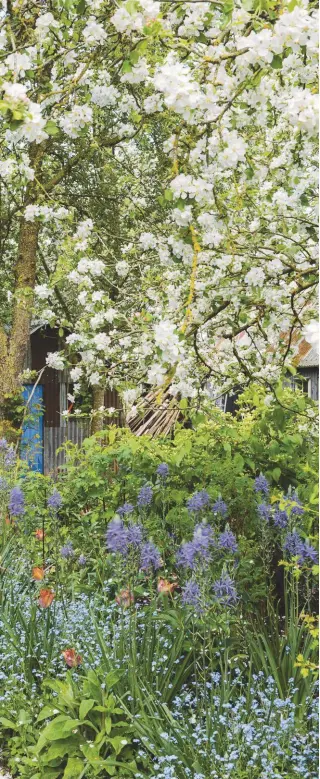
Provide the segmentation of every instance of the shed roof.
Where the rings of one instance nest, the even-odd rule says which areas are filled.
[[[306,353],[302,357],[299,363],[299,367],[319,367],[319,345],[312,345]],[[307,346],[311,346],[308,343]]]
[[[315,344],[311,344],[307,342],[303,337],[298,342],[296,346],[296,353],[293,359],[294,364],[298,367],[319,367],[319,343]]]

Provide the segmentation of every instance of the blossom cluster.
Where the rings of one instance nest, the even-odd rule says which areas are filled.
[[[52,181],[52,190],[41,185],[35,202],[28,202],[21,215],[23,223],[38,223],[42,254],[50,253],[48,290],[43,283],[37,284],[39,313],[49,323],[64,320],[56,293],[56,280],[72,299],[67,352],[77,353],[75,396],[80,392],[82,379],[94,387],[108,382],[130,391],[136,379],[157,386],[168,386],[173,397],[208,399],[210,394],[203,377],[209,374],[216,390],[247,382],[249,374],[271,384],[277,382],[285,360],[291,361],[295,348],[283,334],[293,328],[306,334],[314,318],[312,298],[316,257],[314,210],[315,172],[313,161],[318,109],[314,89],[317,65],[316,12],[304,2],[274,11],[274,17],[259,11],[254,15],[236,2],[231,12],[207,3],[180,3],[180,8],[148,0],[108,7],[102,15],[98,0],[80,13],[72,6],[65,11],[68,24],[62,23],[56,2],[50,11],[36,8],[28,10],[28,37],[21,51],[14,51],[5,23],[1,31],[1,94],[4,114],[3,135],[8,154],[0,166],[15,203],[29,181],[41,180],[41,165],[48,171],[57,164],[54,148],[55,135],[65,150],[70,163]],[[132,206],[125,194],[118,198],[119,244],[115,255],[108,245],[111,230],[73,205],[69,210],[54,197],[63,175],[71,175],[81,144],[86,150],[90,172],[92,151],[100,145],[114,149],[114,170],[122,187],[120,170],[142,170],[142,188],[132,176]],[[172,168],[164,195],[165,207],[153,208],[157,150],[146,151],[136,138],[145,122],[160,123],[164,151]],[[43,83],[33,78],[50,51],[50,64]],[[54,272],[53,247],[58,245],[65,259]],[[61,371],[67,362],[57,358],[54,363]],[[41,307],[48,293],[52,308]],[[149,223],[140,228],[145,214]],[[117,44],[123,53],[118,62]],[[13,254],[9,237],[7,252]]]

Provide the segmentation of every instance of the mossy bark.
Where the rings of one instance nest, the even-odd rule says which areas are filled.
[[[33,309],[34,290],[37,266],[37,251],[40,223],[36,221],[27,221],[23,215],[20,222],[17,257],[14,272],[15,280],[13,314],[11,330],[7,333],[0,328],[0,417],[5,396],[15,393],[19,389],[20,381],[20,375],[23,370],[27,353]],[[30,181],[27,187],[23,206],[23,210],[29,205],[37,202],[41,189],[38,178],[44,154],[45,144],[32,144],[30,151],[30,164],[35,171],[34,181]]]
[[[99,408],[104,407],[104,389],[96,385],[93,389],[93,412],[98,412]],[[94,413],[92,418],[91,425],[91,434],[97,433],[102,431],[104,427],[104,419],[102,413]]]

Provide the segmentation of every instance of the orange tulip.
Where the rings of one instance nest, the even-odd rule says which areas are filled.
[[[38,603],[41,608],[45,608],[49,607],[52,603],[55,597],[55,593],[50,589],[41,589],[39,593]]]
[[[82,657],[78,654],[77,654],[75,649],[73,648],[69,648],[61,652],[62,655],[66,663],[69,667],[76,667],[80,665],[82,661]]]
[[[116,600],[117,604],[122,606],[125,608],[129,607],[134,601],[134,597],[132,593],[131,593],[129,589],[124,589],[120,591],[120,593],[116,596]]]
[[[172,594],[175,588],[178,586],[177,583],[170,582],[165,579],[161,578],[158,580],[158,584],[157,587],[158,593],[165,594]]]
[[[37,581],[41,581],[44,577],[45,575],[45,571],[43,567],[38,567],[36,566],[32,568],[32,578]]]
[[[35,532],[35,537],[39,540],[43,540],[45,536],[45,534],[43,530],[41,529],[37,529]]]

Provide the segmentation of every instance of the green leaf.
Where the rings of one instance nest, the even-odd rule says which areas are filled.
[[[110,743],[115,751],[116,755],[117,755],[121,752],[124,747],[130,743],[127,738],[126,740],[121,734],[120,736],[116,736],[112,738],[107,739],[108,743]]]
[[[120,671],[110,671],[106,676],[105,680],[107,689],[111,689],[115,684],[117,684],[123,675],[124,674]]]
[[[74,757],[69,757],[63,776],[63,779],[78,779],[79,775],[83,772],[83,762],[80,758]]]
[[[237,472],[241,472],[243,470],[244,466],[244,459],[240,453],[237,453],[233,459],[233,464]]]
[[[127,73],[132,71],[132,66],[129,60],[124,60],[121,70],[122,73]]]
[[[271,67],[274,69],[281,69],[282,67],[282,58],[280,55],[276,54],[277,55],[274,55],[271,63]]]
[[[41,736],[48,741],[59,740],[57,739],[67,738],[72,730],[76,729],[80,722],[81,721],[77,719],[73,719],[66,715],[59,715],[51,722],[46,726]]]
[[[56,123],[53,120],[49,119],[44,128],[45,131],[48,135],[53,136],[60,134],[60,130]]]
[[[52,707],[48,706],[44,706],[40,712],[38,716],[36,721],[39,722],[43,721],[43,720],[53,716],[53,715],[57,713],[57,710]]]
[[[86,717],[88,713],[93,707],[95,703],[95,699],[86,699],[81,701],[79,709],[79,718],[82,720],[86,719]]]
[[[313,505],[318,503],[319,497],[319,490],[318,485],[316,485],[313,490],[310,496],[310,503]]]
[[[137,0],[127,0],[127,1],[125,4],[125,9],[127,10],[130,15],[133,15],[138,11],[139,7]]]
[[[76,11],[78,15],[82,15],[85,12],[86,6],[85,0],[79,0],[79,1],[76,7]]]
[[[278,467],[277,467],[272,470],[272,475],[275,481],[278,482],[281,475],[281,469]]]
[[[107,735],[109,735],[111,731],[112,725],[112,721],[110,716],[107,716],[105,720],[105,731]]]
[[[21,725],[30,723],[32,720],[30,716],[26,710],[22,709],[20,709],[18,715],[17,719],[18,721],[18,725]]]
[[[59,758],[63,758],[65,755],[69,755],[73,753],[78,750],[79,746],[78,739],[70,738],[66,739],[60,739],[55,741],[50,746],[46,754],[46,760],[47,762],[55,760]]]
[[[0,723],[5,727],[3,728],[8,728],[14,730],[18,730],[18,724],[10,720],[5,717],[0,717]]]

